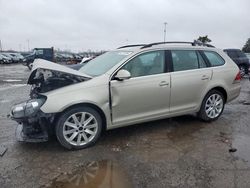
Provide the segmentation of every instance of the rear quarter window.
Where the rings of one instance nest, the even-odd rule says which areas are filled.
[[[213,66],[220,66],[225,64],[225,61],[218,53],[210,51],[204,51],[204,53],[209,61],[212,67]]]

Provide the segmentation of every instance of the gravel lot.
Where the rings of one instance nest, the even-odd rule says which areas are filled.
[[[202,123],[192,115],[173,118],[112,130],[103,134],[95,146],[81,151],[67,151],[61,147],[55,139],[45,143],[34,144],[18,143],[15,139],[15,131],[16,123],[5,117],[13,104],[28,98],[29,86],[24,85],[29,74],[27,68],[21,65],[12,65],[6,66],[0,65],[0,146],[7,148],[6,153],[0,157],[0,188],[23,187],[31,188],[42,187],[123,187],[157,187],[228,187],[250,187],[250,108],[249,104],[250,98],[250,81],[243,78],[241,96],[226,106],[223,114],[215,123]],[[237,148],[236,152],[230,153],[229,148]]]

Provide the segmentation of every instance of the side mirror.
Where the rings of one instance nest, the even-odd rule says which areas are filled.
[[[115,77],[115,79],[119,80],[120,81],[121,81],[131,78],[131,76],[130,72],[124,69],[122,69],[118,71]]]

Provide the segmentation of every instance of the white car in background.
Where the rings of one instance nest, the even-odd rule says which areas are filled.
[[[15,57],[18,62],[22,62],[24,60],[24,56],[23,56],[19,53],[8,53],[12,56]]]
[[[3,64],[8,64],[12,63],[12,59],[8,56],[7,56],[2,53],[0,53],[0,58],[2,59],[1,62]]]

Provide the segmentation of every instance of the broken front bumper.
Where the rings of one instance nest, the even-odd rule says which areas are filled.
[[[15,133],[17,141],[26,142],[45,142],[49,140],[49,138],[53,133],[52,122],[53,124],[54,119],[54,115],[52,114],[46,114],[40,111],[34,115],[20,118],[14,118],[10,113],[9,117],[13,120],[14,120],[19,123],[18,124],[16,128],[16,133]]]
[[[35,133],[35,132],[28,134],[25,133],[25,126],[21,123],[22,124],[18,124],[16,129],[16,133],[15,133],[17,141],[24,142],[44,142],[48,141],[49,137],[48,136],[48,132],[44,131],[46,132]]]
[[[41,111],[40,108],[45,102],[47,98],[42,96],[39,98],[30,99],[24,102],[17,104],[13,106],[9,115],[9,117],[19,123],[16,129],[16,136],[18,141],[33,142],[43,142],[48,140],[51,133],[52,132],[51,125],[54,119],[54,115],[52,114],[47,114]]]

